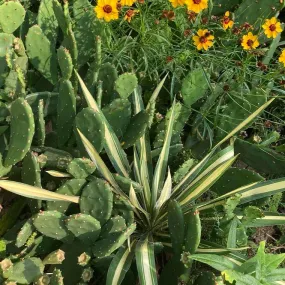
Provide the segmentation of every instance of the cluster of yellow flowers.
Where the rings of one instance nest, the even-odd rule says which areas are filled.
[[[125,6],[131,6],[137,1],[135,0],[120,0],[119,2],[116,0],[98,0],[97,5],[94,9],[96,13],[98,19],[103,19],[107,22],[110,22],[111,20],[115,20],[119,18],[119,11],[120,7]],[[130,22],[133,16],[138,13],[138,10],[129,9],[126,13],[124,19]]]
[[[196,13],[200,13],[203,10],[207,8],[208,8],[208,0],[169,0],[174,8],[177,8],[175,7],[186,5],[188,10],[192,11]]]

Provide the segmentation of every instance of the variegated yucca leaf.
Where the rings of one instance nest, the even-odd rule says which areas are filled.
[[[276,213],[271,213],[267,214],[265,211],[265,216],[261,218],[257,218],[250,222],[246,223],[246,227],[261,227],[270,226],[285,225],[285,215],[280,214]],[[242,217],[244,216],[236,216],[240,219],[244,218]]]
[[[0,187],[8,191],[21,196],[34,199],[50,201],[66,201],[75,203],[79,203],[79,197],[75,196],[72,196],[64,195],[52,192],[38,187],[32,186],[18,182],[11,181],[7,180],[0,180]]]
[[[138,241],[137,245],[136,246],[136,251],[135,253],[140,285],[156,285],[158,284],[157,280],[157,276],[155,263],[154,250],[154,246],[152,241],[147,237],[145,239]]]
[[[121,145],[116,135],[99,107],[97,103],[93,97],[90,93],[85,84],[77,72],[75,71],[85,98],[89,107],[91,107],[95,112],[99,113],[103,123],[105,127],[105,137],[104,146],[108,156],[111,162],[118,173],[123,176],[129,177],[129,172],[131,171],[130,166],[125,153],[121,146]]]
[[[238,269],[238,268],[242,263],[232,259],[227,256],[212,254],[193,254],[188,257],[189,259],[201,262],[210,266],[219,271],[222,271],[230,269]]]
[[[130,267],[135,254],[135,246],[136,242],[134,241],[130,244],[130,248],[126,245],[120,248],[112,260],[108,270],[107,277],[106,285],[120,285],[124,279],[124,278]]]
[[[158,194],[162,187],[165,177],[167,166],[169,154],[169,149],[171,141],[174,122],[175,116],[175,99],[172,105],[172,110],[167,127],[162,150],[159,156],[154,173],[153,181],[152,186],[152,206],[154,207],[157,201],[157,198]]]
[[[245,120],[241,123],[233,130],[222,139],[217,145],[213,147],[212,151],[201,160],[196,166],[192,168],[186,176],[174,187],[173,192],[174,193],[177,191],[181,191],[195,179],[209,160],[216,150],[219,147],[225,142],[228,140],[238,132],[244,128],[260,113],[268,106],[271,104],[274,99],[273,97],[272,99],[267,102],[264,104],[253,113]],[[174,198],[176,197],[175,195]]]
[[[68,173],[66,173],[58,171],[53,170],[49,170],[45,172],[54,177],[62,178],[66,178],[71,177],[73,176]]]
[[[140,168],[139,166],[140,172],[141,181],[143,188],[144,196],[143,198],[147,207],[148,207],[149,209],[151,200],[150,183],[151,182],[153,173],[152,172],[152,167],[151,148],[149,138],[149,134],[148,129],[146,129],[144,134],[139,140],[136,144],[136,150],[137,148],[140,164],[139,162]],[[134,90],[133,94],[133,98],[134,114],[138,114],[140,112],[144,110],[144,107],[142,98],[139,90],[139,86]]]
[[[113,188],[114,192],[123,196],[126,197],[125,193],[121,190],[114,178],[112,173],[111,173],[106,165],[95,148],[85,136],[77,129],[78,132],[80,136],[82,142],[91,160],[92,160],[96,167],[105,179],[110,183]]]
[[[205,202],[201,203],[197,206],[200,210],[208,208],[213,207],[219,203],[236,194],[240,194],[241,196],[239,204],[242,204],[266,197],[285,191],[285,178],[278,179],[270,180],[268,181],[256,182],[249,185],[243,186],[210,201]]]
[[[234,162],[236,160],[237,156],[236,156],[222,164],[213,171],[207,176],[196,184],[198,184],[195,188],[195,184],[192,188],[186,188],[177,199],[180,203],[183,206],[190,203],[199,197],[211,187],[224,173]]]
[[[159,211],[159,210],[166,201],[169,200],[169,199],[171,195],[172,185],[172,181],[171,177],[170,168],[168,171],[168,175],[163,187],[161,191],[160,196],[155,206],[156,210]]]

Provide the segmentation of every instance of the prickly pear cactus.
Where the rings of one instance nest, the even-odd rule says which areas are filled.
[[[65,215],[59,212],[55,211],[43,211],[35,216],[33,219],[33,223],[36,229],[44,235],[55,239],[65,241],[65,242],[72,241],[73,237],[71,233],[67,228],[65,223],[66,217]]]
[[[100,222],[91,216],[90,215],[82,214],[74,214],[76,215],[69,216],[66,221],[67,227],[74,235],[76,237],[84,243],[88,245],[90,245],[94,244],[99,236],[101,229]]]
[[[94,163],[90,160],[86,158],[74,158],[69,164],[67,168],[67,172],[71,174],[74,178],[83,179],[87,177],[93,173],[95,171],[96,167]]]
[[[56,190],[56,193],[67,195],[70,195],[79,196],[82,190],[84,185],[86,184],[86,180],[84,179],[72,179],[67,181],[64,184]],[[72,204],[68,202],[62,201],[47,201],[47,209],[50,211],[58,211],[62,213],[64,213],[69,210],[72,206]]]
[[[111,99],[112,101],[114,94],[114,92],[115,82],[117,78],[118,77],[116,68],[111,64],[109,63],[104,63],[100,68],[98,78],[99,81],[102,81],[103,97],[102,95],[103,101],[103,105],[110,102]]]
[[[232,96],[234,96],[235,100],[230,99],[225,109],[219,115],[219,121],[217,125],[218,127],[216,135],[218,140],[219,140],[226,136],[226,134],[232,130],[243,121],[252,113],[256,110],[263,104],[267,101],[268,91],[269,90],[265,91],[259,88],[255,88],[249,93],[243,94],[242,98],[238,92],[232,91]]]
[[[132,146],[143,136],[148,125],[149,119],[150,119],[150,115],[151,114],[146,111],[141,111],[133,117],[132,117],[130,122],[122,139],[122,143],[123,148],[128,148]]]
[[[93,254],[98,258],[107,256],[124,244],[130,235],[134,232],[136,228],[136,223],[132,223],[128,228],[121,232],[115,232],[111,234],[110,234],[105,238],[96,242],[92,248]]]
[[[187,107],[191,107],[195,102],[205,96],[208,88],[209,77],[208,75],[203,68],[198,68],[189,72],[189,74],[184,78],[182,83],[181,92],[183,99],[184,102]]]
[[[34,227],[31,219],[30,219],[25,222],[18,234],[16,240],[16,246],[20,248],[21,247],[26,243],[32,234],[35,229],[35,227]]]
[[[54,85],[56,84],[58,78],[57,61],[55,49],[50,42],[41,29],[38,25],[34,25],[34,26],[30,28],[26,37],[26,44],[27,52],[29,59],[33,65],[48,81]]]
[[[73,65],[71,56],[69,52],[66,48],[62,47],[60,47],[57,51],[58,62],[60,67],[62,76],[64,80],[68,80],[71,78],[73,70]]]
[[[10,166],[22,160],[28,151],[31,145],[34,134],[35,126],[34,122],[34,118],[32,110],[28,103],[24,99],[19,98],[14,101],[11,105],[11,123],[10,121],[11,129],[9,148],[4,163],[5,167]]]
[[[119,99],[121,98],[113,100],[109,105],[108,105],[103,108],[102,111],[107,120],[118,137],[122,137],[123,135],[126,131],[128,125],[129,125],[131,117],[131,105],[128,99]]]
[[[80,130],[80,132],[84,134],[84,135],[92,144],[99,153],[102,150],[104,141],[104,127],[101,119],[99,114],[89,107],[90,108],[85,108],[80,111],[77,115],[75,119],[76,128]],[[77,140],[80,148],[84,154],[86,153],[85,149],[83,145],[79,136],[78,134],[77,136]]]
[[[64,80],[60,82],[58,102],[57,113],[57,131],[58,145],[61,146],[65,145],[69,139],[72,133],[73,129],[73,124],[75,119],[76,113],[76,98],[73,87],[71,81],[67,80]]]
[[[285,5],[284,1],[276,0],[260,0],[254,1],[248,0],[244,0],[239,6],[239,7],[235,12],[236,21],[241,24],[247,22],[250,24],[254,25],[256,29],[260,29],[259,28],[265,19],[273,17],[276,13],[276,12],[281,10],[284,6]]]
[[[57,39],[58,31],[58,23],[54,13],[53,6],[53,1],[51,0],[42,0],[39,7],[38,14],[37,18],[38,24],[47,38],[50,42],[52,46],[56,46],[55,45]]]
[[[30,258],[26,258],[20,261],[13,264],[13,269],[11,273],[10,275],[9,273],[8,281],[12,281],[16,282],[20,284],[29,284],[35,281],[43,274],[44,266],[42,262],[39,258],[32,257]]]
[[[137,86],[138,85],[138,81],[136,75],[131,73],[125,73],[121,75],[120,75],[116,81],[115,84],[115,90],[117,91],[121,98],[128,98]]]
[[[12,33],[23,23],[25,16],[26,12],[22,5],[17,1],[9,1],[0,5],[0,27],[3,32],[8,33]]]
[[[83,190],[80,199],[80,209],[82,213],[90,215],[99,221],[102,226],[110,217],[112,212],[113,204],[113,195],[111,186],[103,179],[96,178],[86,185]]]

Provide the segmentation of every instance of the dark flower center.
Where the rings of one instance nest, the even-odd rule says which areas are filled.
[[[276,25],[275,24],[271,24],[269,27],[270,31],[272,31],[272,32],[276,30]]]
[[[112,6],[108,5],[106,5],[103,7],[103,11],[106,13],[111,13],[112,11]]]
[[[228,17],[224,17],[224,23],[227,24],[230,22],[230,18]]]
[[[254,43],[253,40],[248,40],[247,43],[248,46],[251,47],[252,47],[253,43]]]
[[[206,36],[202,36],[201,38],[200,36],[200,43],[206,43],[207,41],[207,37]]]
[[[201,2],[201,0],[193,0],[194,4],[200,4]]]

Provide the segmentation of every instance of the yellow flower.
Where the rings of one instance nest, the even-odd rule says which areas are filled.
[[[252,34],[252,32],[247,33],[249,34],[243,36],[241,46],[242,44],[243,49],[246,50],[251,50],[256,49],[259,45],[258,37],[257,36]]]
[[[227,11],[224,16],[223,19],[223,29],[226,30],[229,28],[232,28],[234,24],[234,22],[230,19],[229,15],[230,17],[230,13],[231,12]]]
[[[279,58],[279,62],[283,63],[284,67],[285,65],[285,50],[283,50]]]
[[[201,49],[208,50],[209,47],[213,46],[213,44],[214,36],[210,34],[210,33],[206,28],[205,30],[199,29],[197,33],[197,35],[193,36],[192,40],[193,38],[194,43],[198,50],[203,50]]]
[[[137,1],[135,0],[121,0],[120,3],[122,6],[131,6]]]
[[[185,4],[185,0],[169,0],[174,8],[175,8],[179,6],[183,6]]]
[[[264,30],[264,32],[268,39],[269,38],[276,38],[278,34],[282,32],[282,28],[280,22],[276,19],[278,18],[273,17],[270,19],[266,19],[265,23],[262,27]]]
[[[188,10],[190,10],[196,13],[200,13],[202,10],[208,8],[208,0],[185,0],[185,4],[187,5]]]
[[[95,13],[96,12],[98,20],[99,19],[103,19],[107,22],[112,21],[110,20],[115,20],[119,18],[119,12],[117,9],[117,0],[98,0],[97,6],[94,9]]]
[[[128,9],[125,15],[124,20],[127,20],[130,24],[131,19],[138,13],[139,13],[139,10],[133,10],[129,9],[129,11]]]

